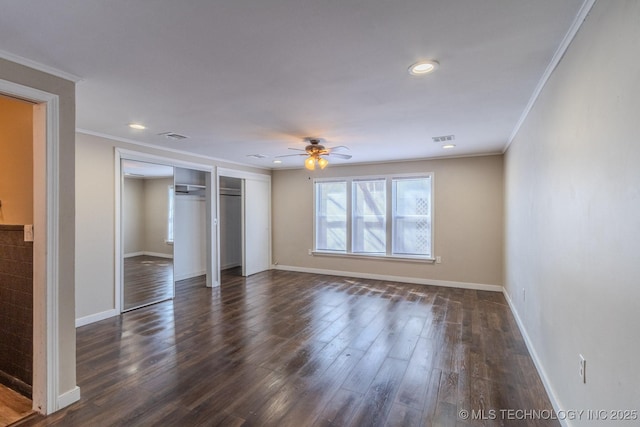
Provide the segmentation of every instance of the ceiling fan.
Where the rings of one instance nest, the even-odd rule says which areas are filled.
[[[298,151],[302,151],[303,153],[278,156],[276,157],[303,156],[308,156],[304,163],[306,168],[309,170],[314,170],[317,164],[322,170],[329,164],[328,160],[324,156],[332,156],[344,159],[349,159],[353,156],[346,154],[338,153],[335,151],[348,150],[348,147],[344,146],[337,146],[328,148],[321,144],[325,140],[321,138],[309,137],[303,139],[308,144],[305,149],[289,148],[291,150]]]

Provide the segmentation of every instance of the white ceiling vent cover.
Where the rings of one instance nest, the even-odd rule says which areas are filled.
[[[187,136],[183,135],[173,132],[166,132],[158,134],[159,136],[163,136],[170,139],[177,140],[183,140],[188,138]]]
[[[446,142],[450,142],[454,140],[455,140],[455,135],[447,135],[443,136],[438,136],[432,137],[433,142],[437,143]]]

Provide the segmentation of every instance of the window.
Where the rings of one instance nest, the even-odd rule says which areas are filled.
[[[315,251],[323,253],[340,253],[354,255],[431,259],[432,251],[432,174],[403,176],[390,176],[367,178],[356,177],[333,180],[315,180]]]
[[[347,237],[346,233],[347,217],[347,185],[346,181],[339,181],[337,182],[320,182],[316,183],[316,226],[315,230],[316,234],[316,249],[323,251],[346,251],[346,247]]]
[[[168,186],[167,197],[168,202],[167,205],[168,210],[167,213],[167,237],[166,241],[169,243],[173,242],[174,238],[174,186]]]
[[[392,180],[393,192],[393,227],[392,231],[393,239],[393,254],[401,254],[427,256],[431,256],[431,219],[430,210],[431,190],[430,179],[422,178],[396,178]]]
[[[383,178],[375,180],[357,180],[353,182],[353,190],[352,249],[353,253],[376,254],[386,254],[386,182]]]

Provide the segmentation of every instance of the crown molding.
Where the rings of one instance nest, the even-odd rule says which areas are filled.
[[[83,78],[71,73],[43,64],[3,50],[0,50],[0,58],[49,74],[57,77],[77,83],[83,80]]]
[[[80,128],[76,128],[76,133],[88,135],[125,143],[157,150],[189,156],[219,163],[223,163],[256,169],[270,171],[271,169],[239,162],[228,160],[221,158],[200,154],[185,150],[181,150],[143,142],[127,138],[119,137],[103,133]]]
[[[553,72],[564,56],[571,43],[597,0],[585,0],[568,31],[559,46],[542,76],[537,85],[529,101],[514,128],[502,152],[505,153],[515,138],[520,129],[536,102],[546,84],[550,78]]]

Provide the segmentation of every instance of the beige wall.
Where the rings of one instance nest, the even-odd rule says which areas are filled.
[[[173,255],[173,246],[166,243],[167,234],[168,212],[168,195],[167,190],[168,186],[173,185],[173,178],[164,178],[162,179],[148,179],[144,180],[145,221],[144,236],[144,251],[167,255]]]
[[[59,187],[59,227],[57,234],[59,239],[57,272],[59,285],[58,305],[59,323],[58,343],[59,351],[59,395],[72,390],[76,387],[75,326],[74,320],[75,306],[74,284],[75,280],[74,264],[75,242],[75,195],[74,186],[75,164],[75,83],[0,58],[0,79],[60,96],[59,97],[59,171],[58,175]]]
[[[0,95],[0,223],[7,224],[33,224],[33,104]]]
[[[123,250],[125,255],[142,252],[146,252],[173,256],[173,247],[166,243],[168,215],[168,198],[167,187],[173,185],[173,178],[160,178],[142,179],[125,177],[122,196],[123,200],[122,208],[123,212],[122,224],[123,228]]]
[[[224,163],[209,159],[161,150],[86,134],[78,133],[76,137],[77,158],[76,167],[77,190],[76,261],[76,319],[90,319],[103,313],[112,315],[115,308],[115,200],[115,147],[179,160],[270,175],[270,171]]]
[[[79,134],[76,140],[76,198],[77,202],[76,213],[76,316],[81,317],[106,311],[115,308],[115,291],[114,286],[115,252],[114,248],[115,236],[115,196],[114,155],[113,146],[106,143],[85,143]]]
[[[505,163],[505,286],[529,338],[546,379],[561,409],[637,409],[640,401],[640,372],[638,368],[640,311],[640,146],[638,140],[640,133],[640,66],[637,43],[640,38],[640,2],[633,0],[597,1],[507,152]],[[587,383],[583,384],[578,376],[579,353],[587,359]]]
[[[142,179],[125,177],[123,181],[122,204],[123,250],[125,255],[145,252],[149,254],[173,255],[172,245],[166,244],[168,215],[168,186],[173,185],[173,178],[156,178]]]
[[[310,172],[303,169],[274,171],[272,179],[273,239],[273,262],[283,266],[288,266],[341,271],[464,283],[495,285],[502,285],[503,221],[503,156],[485,156],[479,157],[379,164],[356,166],[343,166],[331,165],[323,171]],[[442,257],[442,263],[438,264],[372,259],[361,259],[306,255],[312,247],[313,231],[313,178],[320,177],[362,176],[380,174],[413,173],[434,172],[434,254]]]
[[[144,251],[144,179],[129,178],[125,177],[123,180],[122,199],[123,251],[125,255]]]

